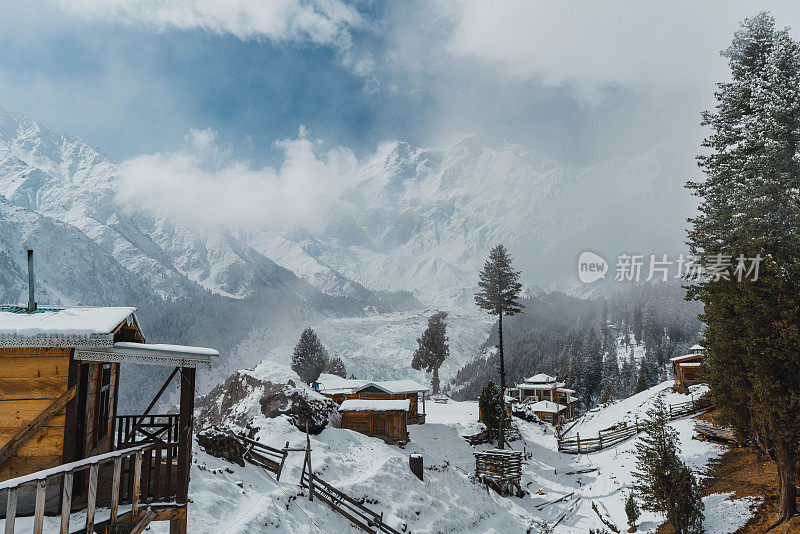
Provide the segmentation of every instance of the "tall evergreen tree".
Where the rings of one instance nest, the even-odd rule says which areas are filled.
[[[703,115],[703,123],[713,131],[703,145],[711,150],[698,161],[706,176],[704,182],[687,184],[701,200],[698,216],[691,220],[693,227],[689,234],[689,246],[705,267],[715,267],[721,255],[733,259],[731,266],[689,288],[689,297],[704,302],[705,342],[705,375],[722,416],[741,434],[754,436],[777,465],[780,487],[777,525],[797,513],[798,447],[800,440],[800,339],[800,160],[800,45],[791,39],[787,29],[777,30],[771,16],[763,13],[744,21],[724,55],[729,61],[732,81],[718,85],[716,110]],[[763,257],[757,278],[737,270],[739,258]]]
[[[414,353],[411,365],[414,369],[433,373],[431,384],[433,393],[438,395],[440,388],[439,369],[449,354],[448,339],[446,335],[446,321],[447,313],[443,311],[438,311],[429,318],[427,327],[421,337],[417,339],[418,347]]]
[[[681,461],[673,475],[670,491],[667,499],[666,514],[668,522],[673,526],[677,534],[701,534],[703,530],[704,507],[697,482],[690,468]]]
[[[310,328],[306,328],[302,333],[299,341],[294,348],[291,367],[305,383],[310,383],[316,381],[325,369],[328,363],[328,353],[322,344],[314,331]]]
[[[493,248],[479,276],[479,290],[475,297],[476,304],[483,309],[487,310],[489,314],[498,316],[499,351],[500,373],[500,429],[498,441],[498,447],[502,449],[505,444],[504,430],[505,408],[504,404],[505,384],[505,368],[503,346],[503,316],[512,316],[523,311],[524,307],[519,301],[522,286],[519,280],[520,272],[513,269],[511,265],[512,260],[504,246],[500,244]]]

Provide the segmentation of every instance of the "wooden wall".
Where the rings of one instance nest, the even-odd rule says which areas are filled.
[[[67,391],[71,348],[31,348],[0,348],[0,446],[4,445],[22,428],[29,423]],[[59,465],[62,458],[66,409],[63,409],[10,458],[0,466],[0,481]]]
[[[402,441],[408,438],[406,412],[398,411],[374,411],[352,412],[348,411],[342,413],[342,427],[356,431],[369,436],[378,437],[391,441]]]

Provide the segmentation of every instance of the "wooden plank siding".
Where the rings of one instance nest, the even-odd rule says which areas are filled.
[[[67,391],[71,348],[50,348],[29,347],[25,348],[0,348],[0,446],[5,445],[16,433],[50,406],[52,402]],[[0,480],[5,480],[55,466],[61,463],[63,446],[66,407],[60,411],[16,451],[14,455],[0,465]]]
[[[379,400],[410,400],[410,408],[408,412],[408,418],[413,420],[417,417],[419,397],[417,392],[393,394],[375,391],[363,391],[358,393],[348,394],[343,394],[339,393],[335,394],[322,394],[330,398],[339,405],[346,400],[356,399]]]
[[[350,429],[372,437],[379,437],[389,441],[404,441],[408,439],[407,422],[407,412],[395,411],[374,411],[352,412],[348,411],[342,413],[342,428]]]

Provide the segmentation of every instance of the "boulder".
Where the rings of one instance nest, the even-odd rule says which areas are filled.
[[[245,463],[244,459],[245,447],[239,440],[220,427],[212,427],[203,430],[197,434],[198,443],[208,454],[237,464],[243,467]]]
[[[318,434],[324,429],[332,415],[337,411],[337,405],[331,400],[315,392],[296,386],[292,380],[277,389],[265,393],[260,400],[261,411],[264,416],[270,418],[287,415],[298,429],[305,431],[305,426],[308,422],[308,429],[311,434]]]

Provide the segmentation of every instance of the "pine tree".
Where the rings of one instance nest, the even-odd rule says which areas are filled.
[[[637,503],[634,494],[630,493],[627,498],[625,502],[625,510],[627,518],[627,521],[629,528],[630,533],[635,531],[636,523],[641,514]]]
[[[677,432],[668,425],[669,416],[665,403],[658,397],[655,404],[647,413],[648,419],[644,422],[645,434],[638,439],[636,446],[636,467],[633,474],[635,482],[633,487],[644,509],[649,511],[666,514],[668,501],[672,486],[672,479],[681,462],[678,456],[678,441]]]
[[[440,389],[439,368],[449,355],[448,339],[446,335],[446,312],[440,311],[435,313],[429,318],[427,328],[421,337],[417,339],[418,347],[414,353],[411,365],[414,369],[433,373],[431,384],[433,394],[438,394]]]
[[[338,356],[332,358],[328,363],[326,369],[327,373],[339,376],[343,378],[347,377],[346,368],[342,360]]]
[[[505,369],[503,345],[503,316],[512,316],[523,311],[524,307],[519,300],[522,286],[519,280],[520,272],[513,270],[511,263],[512,259],[503,245],[499,244],[493,248],[479,276],[479,284],[480,289],[475,296],[475,301],[478,306],[488,311],[489,314],[498,316],[500,379],[500,416],[498,446],[501,450],[505,446],[504,427],[505,412],[504,405],[505,383]]]
[[[800,239],[800,161],[797,157],[800,135],[800,45],[791,39],[787,29],[777,30],[771,16],[763,13],[744,21],[724,55],[729,61],[732,81],[718,85],[716,111],[703,114],[703,124],[713,129],[704,144],[710,152],[698,159],[706,181],[686,184],[701,199],[698,216],[691,220],[693,227],[689,235],[690,250],[708,267],[720,253],[733,258],[733,265],[719,277],[710,277],[691,287],[688,295],[703,302],[706,353],[704,374],[723,418],[741,434],[754,437],[776,463],[780,485],[777,524],[797,513],[796,497],[800,422],[800,353]],[[764,257],[757,280],[746,276],[739,280],[734,269],[737,257]]]
[[[302,333],[299,342],[294,348],[291,367],[305,383],[310,383],[316,381],[325,369],[328,363],[328,355],[326,350],[315,333],[311,328],[306,328]]]
[[[703,532],[703,512],[704,508],[697,482],[690,468],[681,462],[673,475],[671,488],[667,501],[667,509],[666,514],[668,522],[674,527],[677,534],[699,534]]]

